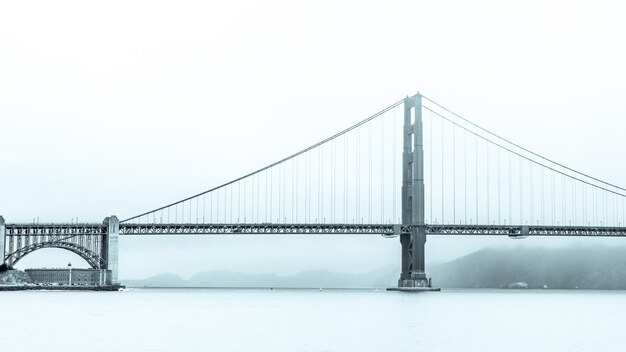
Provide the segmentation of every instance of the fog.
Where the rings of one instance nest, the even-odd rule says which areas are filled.
[[[490,1],[301,2],[243,1],[207,2],[113,1],[99,4],[76,1],[2,3],[0,9],[0,213],[9,222],[101,221],[111,213],[125,218],[199,192],[266,165],[327,136],[418,90],[471,120],[538,153],[617,185],[626,185],[626,169],[622,164],[626,82],[626,47],[621,44],[626,25],[622,20],[626,4],[610,1],[528,1],[516,4]],[[121,238],[120,279],[141,277],[167,271],[187,276],[203,270],[230,270],[286,274],[315,269],[349,272],[365,272],[399,262],[400,241],[376,236],[209,237]],[[512,245],[509,238],[429,237],[427,245],[427,262],[447,261],[487,246]],[[59,266],[81,261],[64,252],[51,250],[29,255],[18,266]],[[530,238],[515,245],[624,244],[622,239]]]

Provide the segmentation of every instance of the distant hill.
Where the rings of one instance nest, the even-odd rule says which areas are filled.
[[[626,247],[607,247],[589,246],[550,249],[544,248],[487,248],[446,263],[428,266],[427,275],[432,278],[435,286],[445,288],[506,288],[510,287],[578,289],[626,289]],[[383,288],[396,286],[400,268],[392,266],[366,273],[358,274],[339,273],[327,271],[310,271],[287,276],[280,276],[272,274],[250,274],[222,271],[211,271],[198,273],[187,281],[174,274],[162,274],[143,280],[122,280],[128,287],[263,287],[326,288]]]
[[[326,271],[309,271],[287,276],[280,276],[273,274],[251,274],[223,271],[211,271],[198,273],[188,280],[184,280],[175,274],[162,274],[143,280],[123,280],[124,284],[130,287],[265,287],[288,288],[375,288],[386,287],[395,285],[398,273],[396,267],[387,267],[382,269],[362,274],[351,274]]]
[[[626,247],[609,247],[585,246],[553,249],[539,248],[526,248],[522,247],[505,249],[487,248],[447,263],[434,266],[428,268],[428,275],[433,277],[434,283],[438,286],[446,288],[505,288],[518,283],[525,283],[528,288],[591,289],[626,289]]]

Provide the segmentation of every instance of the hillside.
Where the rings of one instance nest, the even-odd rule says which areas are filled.
[[[484,249],[447,263],[429,267],[428,275],[433,277],[436,285],[446,288],[505,288],[515,283],[521,282],[526,283],[528,288],[595,289],[626,289],[626,247],[576,247],[552,249],[536,248]]]
[[[398,275],[396,268],[387,267],[373,272],[358,274],[339,273],[327,271],[308,271],[286,276],[280,276],[272,274],[249,274],[225,271],[211,271],[198,273],[187,281],[174,274],[162,274],[143,280],[123,280],[128,287],[267,287],[300,288],[373,288],[386,287],[390,285],[394,285]]]
[[[428,266],[427,271],[428,276],[433,278],[433,285],[443,288],[507,288],[515,285],[530,288],[591,289],[626,289],[626,247],[591,247],[545,248],[487,248],[446,263]],[[309,271],[287,276],[280,276],[272,274],[251,274],[222,271],[211,271],[198,273],[187,281],[174,274],[162,274],[143,280],[123,280],[126,285],[137,287],[290,287],[317,288],[383,288],[396,286],[400,270],[394,266],[366,273],[356,274],[325,271]]]

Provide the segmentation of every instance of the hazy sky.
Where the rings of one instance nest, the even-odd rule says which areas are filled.
[[[626,185],[626,169],[622,162],[626,109],[626,48],[624,44],[626,4],[616,1],[456,1],[310,1],[111,1],[104,3],[77,1],[3,2],[0,6],[0,212],[8,222],[40,221],[99,221],[112,213],[124,218],[198,192],[281,158],[361,119],[403,97],[419,91],[500,134],[563,163],[620,185]],[[399,262],[398,239],[314,236],[269,238],[122,238],[120,257],[121,279],[168,271],[188,275],[198,271],[216,269],[284,273],[314,269],[360,272]],[[450,259],[486,245],[512,243],[506,239],[429,238],[427,252],[429,261]],[[23,260],[23,265],[50,265],[75,257],[46,249]],[[516,243],[542,245],[559,241],[536,238]],[[589,239],[561,239],[569,243],[594,241]],[[601,241],[621,244],[621,238]]]

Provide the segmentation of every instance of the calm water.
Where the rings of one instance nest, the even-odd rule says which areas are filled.
[[[136,289],[125,292],[1,292],[0,345],[3,351],[310,351],[522,351],[622,351],[626,349],[626,292],[590,291],[451,290],[438,293],[409,294],[383,291],[295,290]]]

